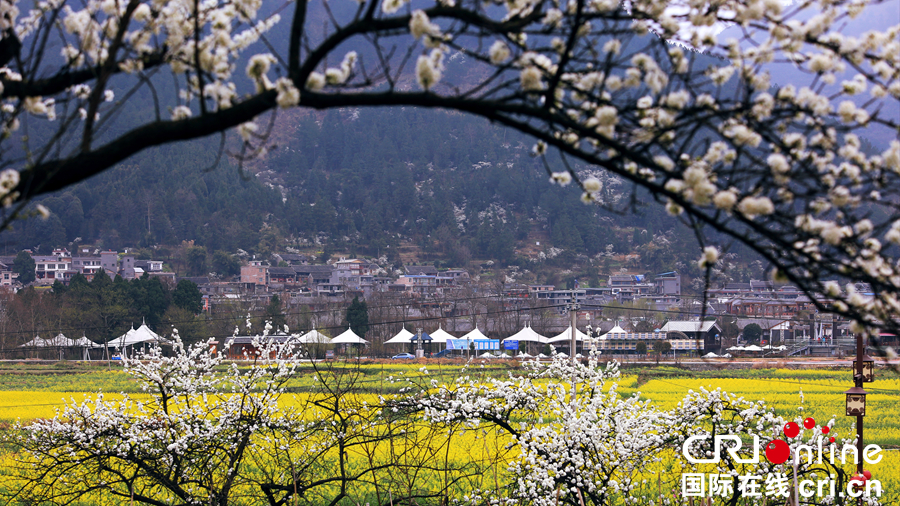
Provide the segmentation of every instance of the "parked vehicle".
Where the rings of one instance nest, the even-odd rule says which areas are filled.
[[[390,358],[393,359],[414,359],[416,358],[413,354],[409,353],[400,353]]]
[[[440,358],[450,356],[450,352],[453,350],[445,349],[437,353],[433,354],[433,358]]]

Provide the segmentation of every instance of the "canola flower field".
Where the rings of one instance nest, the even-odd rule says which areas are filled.
[[[621,396],[637,395],[649,400],[661,410],[671,409],[691,390],[719,388],[753,401],[763,400],[786,418],[811,417],[823,425],[834,417],[833,435],[843,438],[851,437],[855,430],[855,418],[843,416],[845,390],[852,385],[850,374],[844,370],[812,369],[742,369],[707,371],[694,371],[664,366],[655,368],[623,369],[617,390]],[[65,368],[25,366],[0,372],[0,430],[9,430],[16,421],[24,423],[32,419],[53,417],[66,402],[79,402],[101,390],[106,400],[117,400],[126,395],[135,401],[145,398],[137,383],[119,369],[93,366],[76,366]],[[867,466],[886,488],[881,504],[900,504],[900,394],[900,377],[881,371],[875,383],[865,385],[869,393],[865,423],[866,444],[877,444],[885,450],[880,464]],[[397,394],[404,383],[396,381],[405,377],[418,378],[424,374],[420,363],[331,365],[347,368],[347,373],[356,375],[355,382],[363,398],[376,402],[378,395]],[[459,364],[427,364],[429,378],[449,383],[462,373],[475,378],[505,377],[519,372],[515,363],[478,364],[463,371]],[[506,443],[490,435],[474,431],[464,436],[465,444],[450,449],[447,459],[462,462],[468,459],[488,459]],[[288,384],[288,394],[281,399],[285,407],[303,404],[316,386],[315,376],[311,369],[303,371]],[[487,488],[502,477],[502,468],[482,478]],[[14,456],[0,454],[0,465],[9,465]],[[96,497],[87,502],[96,505]],[[0,474],[0,490],[4,487]]]

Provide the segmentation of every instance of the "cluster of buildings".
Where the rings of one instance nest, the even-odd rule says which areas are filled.
[[[142,277],[145,273],[175,280],[175,275],[171,272],[164,272],[162,260],[137,260],[134,255],[121,255],[116,251],[105,251],[84,249],[75,256],[65,248],[53,250],[51,255],[30,255],[35,263],[35,283],[41,285],[50,285],[57,281],[68,283],[75,274],[82,274],[90,281],[102,269],[111,279],[118,275],[128,280]],[[9,286],[14,285],[19,276],[12,269],[16,256],[0,256],[0,286]]]
[[[360,259],[341,259],[329,265],[308,265],[302,255],[285,255],[278,255],[279,264],[289,264],[277,267],[269,266],[259,261],[252,261],[241,268],[240,282],[247,292],[263,290],[302,291],[319,297],[343,297],[347,295],[365,295],[375,292],[401,292],[418,295],[441,295],[454,291],[469,282],[469,273],[462,269],[453,269],[439,272],[435,266],[407,266],[404,273],[395,278],[389,275],[376,264]]]
[[[846,324],[826,314],[819,315],[814,301],[793,286],[755,280],[748,283],[732,283],[708,291],[706,299],[682,297],[682,277],[676,272],[665,272],[649,278],[638,274],[619,273],[608,276],[606,286],[568,289],[561,290],[552,285],[507,284],[466,288],[470,286],[470,274],[464,269],[439,270],[431,265],[408,265],[399,273],[388,273],[378,265],[364,259],[341,259],[325,265],[311,264],[308,256],[288,253],[275,255],[273,265],[255,259],[242,266],[239,279],[225,281],[201,277],[178,278],[158,260],[139,260],[132,254],[84,249],[74,255],[65,249],[54,250],[51,255],[34,255],[36,284],[50,285],[57,281],[68,283],[75,274],[83,274],[89,281],[102,269],[109,277],[140,278],[145,274],[159,277],[172,286],[180,279],[189,279],[197,284],[203,297],[205,310],[215,312],[215,304],[239,301],[261,307],[275,294],[282,294],[282,300],[292,306],[326,304],[358,296],[364,299],[376,293],[388,293],[396,296],[399,303],[427,304],[423,301],[476,293],[494,297],[509,308],[529,303],[554,308],[559,317],[566,315],[574,301],[580,318],[594,321],[608,317],[605,311],[612,304],[626,305],[640,300],[647,311],[677,310],[682,317],[717,316],[737,317],[737,325],[742,328],[751,323],[759,324],[767,341],[772,343],[803,339],[825,343],[847,338],[849,334]],[[658,336],[623,331],[611,333],[616,337],[609,340],[610,351],[632,352],[638,343]],[[17,285],[17,275],[12,268],[15,257],[0,257],[0,286]],[[716,345],[711,341],[720,329],[713,333],[698,330],[702,346],[689,345],[696,351],[713,349]],[[868,287],[860,286],[857,291],[865,294]],[[455,316],[461,315],[458,305],[454,305]]]

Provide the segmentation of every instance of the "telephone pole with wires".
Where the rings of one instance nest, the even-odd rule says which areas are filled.
[[[571,329],[571,345],[570,352],[573,366],[576,362],[576,354],[577,332],[576,326],[577,320],[577,311],[580,307],[576,302],[576,290],[573,289],[569,303],[567,306],[569,312]]]

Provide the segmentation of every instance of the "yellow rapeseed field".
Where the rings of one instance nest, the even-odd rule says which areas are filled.
[[[655,375],[647,379],[628,370],[619,380],[619,395],[637,395],[650,400],[661,410],[671,409],[691,390],[719,388],[753,401],[763,400],[785,418],[812,417],[821,425],[835,418],[833,434],[839,437],[853,437],[855,419],[843,416],[844,392],[850,385],[849,376],[841,371],[812,370],[754,370],[753,377],[737,374],[733,377],[686,377],[689,373],[681,370],[662,377]],[[865,434],[867,443],[875,443],[886,449],[883,460],[877,465],[867,466],[886,488],[883,503],[900,503],[900,491],[895,483],[900,479],[900,397],[900,379],[880,377],[875,383],[865,385],[869,392]],[[59,382],[43,377],[40,382],[23,380],[20,390],[13,389],[13,382],[4,382],[5,390],[0,390],[0,423],[5,425],[18,420],[25,422],[32,419],[53,417],[65,402],[80,402],[94,393],[73,388],[76,383],[70,375]],[[461,465],[478,462],[496,462],[491,471],[464,482],[466,487],[494,489],[504,481],[505,459],[503,455],[508,439],[493,432],[471,430],[452,434],[452,443],[445,445],[446,440],[433,442],[447,449],[442,457],[447,463]],[[359,393],[353,396],[354,402],[377,406],[379,394],[397,393],[397,378],[420,378],[426,375],[419,365],[405,365],[396,367],[363,366]],[[308,375],[292,381],[293,390],[281,398],[285,409],[301,409],[317,394],[309,393],[317,382]],[[656,469],[648,469],[648,490],[663,489],[670,495],[674,483],[657,482],[653,470],[671,477],[681,473],[664,462]],[[457,368],[429,368],[428,377],[450,383],[459,372]],[[113,385],[119,387],[128,381],[122,373],[104,372],[101,377],[110,381],[110,385],[98,384],[97,389]],[[370,499],[372,491],[361,485],[347,504],[363,504]],[[497,376],[498,372],[472,369],[465,372],[473,378]],[[0,464],[5,468],[12,464],[13,456],[0,453]],[[83,504],[106,504],[106,498],[86,497]],[[121,400],[124,394],[105,393],[105,400]],[[133,400],[144,400],[146,394],[128,394]],[[459,496],[465,495],[468,490],[458,489]],[[436,474],[427,480],[441,480]],[[5,488],[0,477],[0,489]]]

